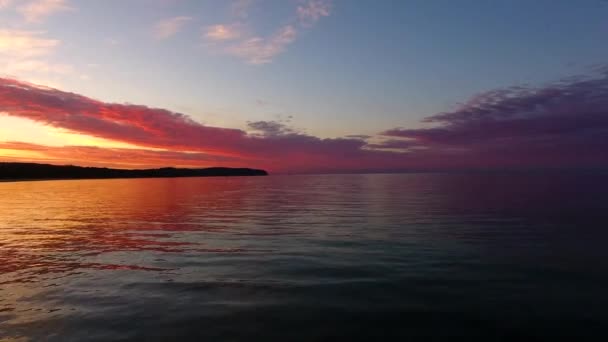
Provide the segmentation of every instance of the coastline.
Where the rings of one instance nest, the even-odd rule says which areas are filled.
[[[219,175],[217,176],[183,176],[161,177],[106,177],[84,178],[30,178],[32,179],[24,178],[14,178],[0,179],[0,183],[28,182],[49,181],[59,181],[94,180],[98,180],[139,179],[157,179],[180,178],[222,178],[245,177],[265,177],[260,175]]]
[[[268,174],[265,170],[246,168],[212,167],[197,169],[177,168],[169,167],[154,169],[117,169],[93,167],[84,167],[69,165],[59,165],[28,163],[20,163],[0,162],[0,182],[40,181],[55,180],[111,179],[165,178],[206,177],[229,177],[252,176],[267,176]]]

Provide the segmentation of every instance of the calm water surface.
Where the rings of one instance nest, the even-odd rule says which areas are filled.
[[[471,336],[500,337],[574,335],[604,335],[608,320],[608,174],[595,173],[505,173],[501,174],[450,174],[354,175],[59,181],[0,183],[0,340],[16,341],[199,340],[243,341],[250,340],[376,340],[380,338]]]

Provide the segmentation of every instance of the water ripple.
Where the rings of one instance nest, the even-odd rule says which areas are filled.
[[[9,341],[193,340],[318,340],[374,337],[449,336],[468,334],[527,336],[531,331],[540,336],[577,331],[579,336],[599,331],[608,318],[602,307],[607,306],[608,256],[604,246],[608,233],[608,185],[602,178],[573,174],[424,174],[396,175],[278,176],[254,178],[104,180],[0,183],[0,339]]]

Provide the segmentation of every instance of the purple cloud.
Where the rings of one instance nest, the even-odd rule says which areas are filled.
[[[202,166],[212,162],[261,168],[276,172],[360,172],[365,171],[440,170],[483,168],[576,167],[608,167],[608,70],[602,69],[592,77],[569,78],[542,88],[515,87],[479,94],[453,111],[434,115],[424,120],[433,127],[416,129],[395,128],[382,132],[378,137],[352,136],[341,138],[323,139],[296,131],[281,122],[269,121],[248,122],[250,133],[243,130],[206,126],[195,121],[187,115],[141,105],[108,103],[67,92],[0,77],[0,112],[83,134],[136,145],[142,150],[86,150],[75,147],[56,149],[28,146],[19,149],[13,144],[13,150],[30,150],[61,160],[87,159],[86,155],[96,154],[95,163],[121,161],[111,156],[117,153],[128,157],[122,162],[126,168],[134,162],[149,165],[169,166],[173,164]],[[167,152],[148,152],[160,149]]]
[[[569,78],[542,88],[515,87],[488,92],[474,97],[455,111],[437,114],[426,118],[424,122],[438,124],[434,128],[410,129],[397,128],[382,132],[384,136],[409,139],[406,145],[425,147],[437,152],[457,151],[485,159],[489,165],[499,160],[504,164],[533,164],[557,166],[576,166],[580,163],[587,165],[606,165],[608,161],[608,71],[602,70],[596,76]]]

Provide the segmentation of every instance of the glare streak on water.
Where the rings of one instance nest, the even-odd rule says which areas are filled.
[[[607,319],[607,265],[608,189],[605,173],[481,173],[465,174],[347,175],[61,181],[0,183],[0,339],[67,341],[207,339],[230,340],[288,340],[363,339],[383,337],[483,335],[487,336],[537,336],[598,334]]]

